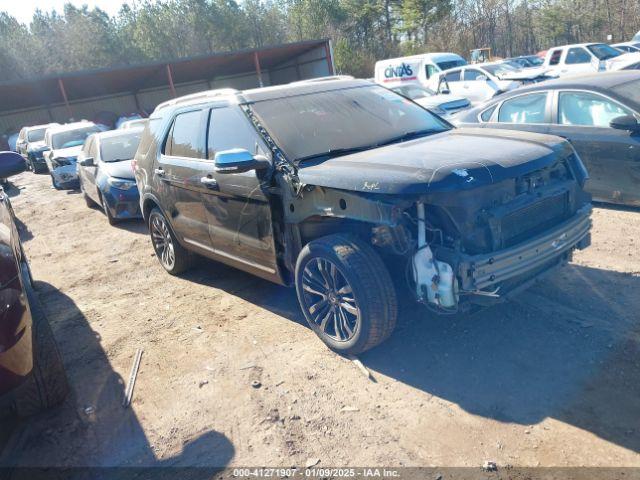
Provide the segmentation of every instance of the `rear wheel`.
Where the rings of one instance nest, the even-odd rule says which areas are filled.
[[[158,208],[154,208],[150,213],[149,218],[149,230],[153,247],[158,259],[167,272],[174,275],[184,272],[191,266],[192,258],[190,253],[179,244],[168,222],[162,213]]]
[[[353,236],[337,234],[314,240],[305,246],[298,257],[295,276],[298,299],[309,326],[329,347],[340,353],[355,354],[365,351],[379,344],[389,337],[396,325],[398,308],[395,289],[388,271],[378,254],[366,243]]]
[[[20,416],[28,416],[62,403],[69,391],[69,386],[63,363],[47,318],[29,283],[25,282],[25,287],[32,317],[32,324],[34,344],[34,365],[32,373],[28,380],[21,386],[14,401],[15,411]]]

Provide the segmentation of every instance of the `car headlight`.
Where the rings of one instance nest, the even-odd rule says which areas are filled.
[[[107,181],[111,187],[123,190],[128,190],[136,186],[135,181],[126,179],[122,179],[110,177]]]

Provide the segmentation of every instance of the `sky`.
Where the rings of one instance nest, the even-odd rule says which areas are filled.
[[[0,10],[8,13],[16,18],[19,22],[27,24],[30,23],[32,16],[36,9],[47,11],[56,10],[61,13],[65,3],[71,3],[77,6],[88,5],[89,8],[98,7],[105,11],[111,16],[115,15],[118,11],[123,3],[133,4],[136,0],[0,0]]]

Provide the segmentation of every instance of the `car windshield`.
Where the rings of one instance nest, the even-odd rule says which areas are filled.
[[[502,64],[484,65],[483,64],[482,68],[492,74],[492,75],[500,77],[502,75],[517,72],[521,70],[510,65],[505,63],[500,63]]]
[[[34,130],[29,130],[27,134],[27,138],[28,142],[39,142],[44,140],[44,136],[46,131],[46,127],[42,127],[44,128],[32,129]]]
[[[100,146],[101,160],[107,162],[113,162],[133,159],[134,157],[141,138],[141,131],[134,132],[111,137],[104,138],[100,140]]]
[[[98,127],[94,125],[94,126],[80,128],[72,130],[56,133],[52,135],[52,147],[55,149],[69,148],[81,145],[83,144],[87,136],[93,133],[100,131]]]
[[[603,44],[595,44],[593,45],[588,45],[587,47],[591,52],[595,56],[600,60],[605,60],[616,57],[624,53],[614,48],[609,45]]]
[[[634,80],[612,87],[613,92],[625,98],[627,98],[633,102],[637,105],[640,105],[640,80]]]
[[[531,56],[527,57],[522,58],[532,66],[539,66],[543,65],[544,61],[543,59],[536,56]]]
[[[455,60],[445,61],[436,62],[436,63],[441,70],[445,70],[453,68],[467,65],[467,62],[463,59],[459,59]]]
[[[436,94],[434,91],[428,88],[415,85],[409,86],[404,86],[391,89],[396,92],[413,100],[432,96]]]
[[[374,147],[397,139],[401,142],[407,136],[433,133],[448,130],[450,126],[433,114],[396,93],[376,85],[371,85],[330,91],[326,91],[256,102],[252,107],[264,126],[291,160],[300,160],[322,156],[333,156]]]

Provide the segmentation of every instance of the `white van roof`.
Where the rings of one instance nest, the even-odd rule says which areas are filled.
[[[454,53],[448,52],[436,52],[432,53],[417,54],[409,56],[392,58],[378,61],[376,64],[397,62],[403,60],[414,60],[418,61],[423,60],[429,60],[435,62],[457,60],[464,58],[459,55]]]

